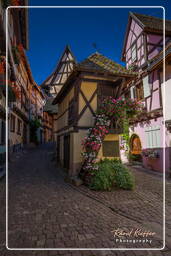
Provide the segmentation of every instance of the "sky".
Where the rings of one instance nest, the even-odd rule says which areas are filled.
[[[163,17],[163,12],[162,8],[133,8],[129,7],[129,8],[52,8],[29,8],[29,48],[27,53],[33,76],[39,86],[51,73],[55,68],[63,52],[66,45],[69,44],[72,51],[78,62],[83,60],[93,53],[97,51],[109,58],[119,63],[125,65],[121,61],[121,56],[123,45],[124,37],[128,20],[128,15],[130,11],[159,17]],[[165,7],[166,13],[166,19],[171,19],[171,4],[169,8],[169,0],[146,0],[140,1],[134,0],[126,1],[122,0],[118,1],[112,0],[78,0],[74,1],[68,0],[29,0],[29,5],[32,6],[77,6],[89,6],[116,6],[119,4],[122,6],[126,5],[133,6],[159,6]]]

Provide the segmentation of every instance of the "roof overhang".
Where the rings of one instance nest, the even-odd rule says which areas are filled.
[[[22,26],[21,30],[22,28],[22,38],[23,46],[27,51],[29,47],[28,32],[28,8],[22,8],[21,11]],[[28,0],[23,0],[23,6],[28,6],[29,4],[28,5]]]
[[[133,78],[137,75],[135,74],[130,74],[118,73],[114,74],[110,72],[99,71],[95,71],[91,69],[84,67],[77,66],[70,76],[69,77],[65,83],[62,88],[57,95],[52,103],[54,105],[60,103],[63,97],[67,92],[71,85],[75,80],[81,72],[87,72],[91,73],[95,77],[99,75],[100,75],[105,78],[113,78],[115,82],[118,78]]]

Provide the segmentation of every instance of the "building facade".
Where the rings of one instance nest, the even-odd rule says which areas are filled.
[[[74,70],[65,83],[55,99],[54,99],[53,104],[58,104],[57,127],[56,133],[57,143],[57,160],[68,172],[70,176],[76,175],[80,172],[82,165],[82,159],[81,155],[82,149],[82,139],[86,136],[88,129],[94,126],[94,117],[96,111],[103,101],[104,97],[111,96],[119,97],[122,89],[131,78],[135,76],[133,72],[126,69],[120,65],[110,60],[104,56],[98,53],[95,53],[87,58],[86,60],[76,65]],[[120,128],[113,123],[109,133],[105,138],[101,149],[98,155],[99,160],[104,157],[115,158],[120,158],[120,138],[119,134],[121,133]]]
[[[28,48],[28,12],[27,8],[8,9],[8,29],[9,33],[8,38],[8,60],[5,59],[5,10],[8,5],[28,5],[27,0],[22,0],[20,1],[1,1],[0,12],[1,26],[0,31],[2,39],[0,44],[1,56],[0,68],[1,102],[1,113],[4,108],[4,103],[6,95],[5,91],[6,91],[5,65],[8,61],[8,126],[8,137],[9,155],[20,150],[26,145],[30,143],[30,124],[31,120],[38,119],[40,118],[40,124],[43,117],[44,96],[40,89],[34,81],[28,61],[25,52]],[[0,121],[1,141],[5,149],[4,125],[5,118],[3,114],[4,119]],[[39,139],[41,141],[41,134],[43,134],[42,127],[38,133]],[[2,145],[1,150],[2,152]]]
[[[163,97],[162,93],[163,67],[163,58],[161,58],[161,65],[153,65],[153,62],[160,57],[159,56],[163,49],[163,20],[155,17],[134,13],[130,13],[128,23],[122,56],[122,60],[126,62],[127,69],[133,70],[137,72],[137,77],[128,84],[124,92],[124,96],[139,100],[144,104],[145,114],[143,120],[134,120],[130,131],[131,135],[130,142],[130,151],[133,156],[140,160],[141,159],[145,167],[153,170],[162,172],[164,164],[163,154],[163,150],[165,146],[164,136],[163,135],[165,132],[163,112]],[[166,47],[171,40],[171,21],[166,21]],[[168,172],[170,168],[168,157],[166,157],[166,171]],[[166,76],[170,76],[169,66],[167,64]],[[170,88],[170,81],[167,80],[166,89]]]

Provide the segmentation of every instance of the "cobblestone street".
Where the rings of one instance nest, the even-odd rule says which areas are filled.
[[[11,161],[9,168],[9,225],[8,248],[110,248],[127,247],[162,248],[162,178],[158,175],[146,173],[139,170],[132,170],[136,178],[136,187],[135,191],[116,190],[111,192],[100,192],[90,191],[86,186],[75,187],[72,185],[64,182],[64,177],[61,170],[57,169],[55,161],[52,161],[52,147],[49,145],[45,145],[32,149],[28,149],[22,154]],[[30,255],[64,255],[68,256],[75,255],[114,255],[133,256],[158,255],[171,256],[171,200],[170,196],[171,190],[171,180],[166,180],[166,197],[167,201],[166,216],[167,223],[166,236],[166,248],[162,251],[79,251],[32,251],[13,251],[5,249],[5,178],[0,180],[0,214],[1,218],[0,241],[0,256],[9,255]],[[149,230],[156,233],[150,245],[149,243],[129,244],[117,243],[111,231],[118,228],[126,230],[136,229]]]

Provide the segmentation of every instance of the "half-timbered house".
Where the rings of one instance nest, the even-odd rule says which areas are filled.
[[[57,157],[62,166],[67,169],[70,175],[77,175],[81,169],[82,163],[81,150],[82,152],[82,141],[86,135],[89,128],[93,127],[94,123],[94,116],[96,111],[103,101],[104,97],[109,96],[119,97],[123,88],[127,82],[135,76],[134,72],[128,70],[119,64],[107,58],[99,53],[94,53],[82,62],[75,65],[73,71],[54,100],[52,104],[58,104],[57,127],[56,133],[57,139]],[[116,158],[120,158],[119,141],[119,135],[121,132],[120,128],[113,124],[109,133],[105,138],[101,149],[98,155],[98,158],[109,157]]]
[[[56,136],[55,132],[54,132],[57,128],[57,121],[56,119],[58,110],[57,107],[52,105],[53,100],[57,95],[72,72],[75,64],[76,64],[76,60],[68,44],[65,48],[63,53],[57,64],[55,69],[45,80],[40,86],[44,92],[44,93],[46,100],[46,104],[44,107],[43,122],[44,132],[43,141],[46,142],[52,140],[54,141]]]
[[[162,83],[162,65],[163,58],[160,59],[161,63],[160,67],[155,65],[151,66],[154,61],[161,55],[163,48],[163,19],[135,13],[130,13],[125,38],[122,56],[122,60],[126,62],[127,69],[139,72],[135,79],[130,82],[125,88],[124,95],[126,97],[136,98],[144,103],[144,107],[146,111],[142,120],[134,120],[131,131],[130,146],[131,155],[136,156],[138,160],[142,158],[143,165],[148,168],[158,171],[163,171],[163,148],[165,144],[163,140],[164,129],[163,106],[162,91],[161,87]],[[168,45],[171,40],[171,21],[166,21],[166,45]],[[166,165],[166,170],[170,169],[168,163]],[[168,82],[167,88],[171,87]]]
[[[49,97],[56,97],[58,93],[71,73],[73,70],[75,63],[76,65],[76,60],[69,46],[67,45],[57,65],[55,69],[40,86],[42,86],[41,87]]]
[[[161,87],[162,97],[163,107],[165,115],[164,114],[165,124],[165,162],[166,170],[170,172],[171,174],[171,106],[170,102],[171,94],[171,42],[166,45],[165,54],[165,84],[163,80],[164,79],[163,74],[163,51],[160,52],[153,60],[147,69],[151,71],[155,69],[158,69],[160,73],[160,77]]]

